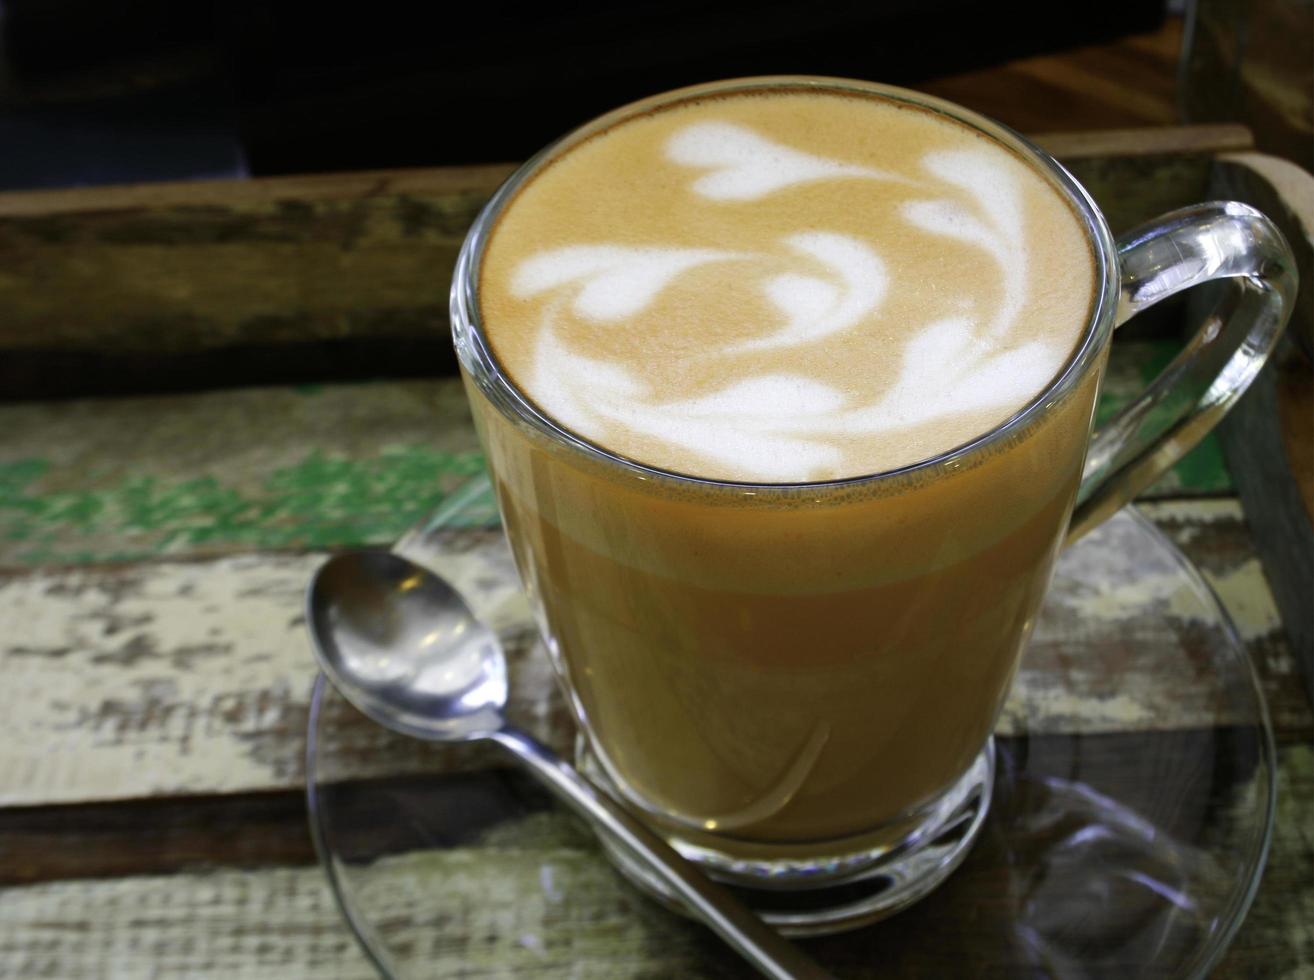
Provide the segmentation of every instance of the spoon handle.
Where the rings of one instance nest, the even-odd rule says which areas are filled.
[[[671,848],[668,844],[558,758],[551,750],[523,731],[507,725],[490,737],[528,767],[549,789],[593,826],[604,831],[650,868],[703,921],[766,976],[780,980],[819,980],[829,976],[797,947],[789,943],[731,895]]]

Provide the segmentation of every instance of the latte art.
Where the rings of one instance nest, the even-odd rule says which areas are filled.
[[[481,291],[491,344],[513,378],[548,415],[585,438],[651,465],[710,478],[789,483],[854,476],[909,464],[968,441],[1015,413],[1039,393],[1063,366],[1085,319],[1093,282],[1086,245],[1060,197],[1022,162],[983,137],[916,111],[833,95],[798,94],[767,99],[725,99],[679,106],[593,137],[531,180],[495,231],[484,264]],[[854,157],[854,122],[879,128],[879,138]],[[826,131],[827,113],[839,109],[849,125],[841,134]],[[803,133],[790,130],[800,102],[814,122]],[[848,152],[819,153],[829,142]]]

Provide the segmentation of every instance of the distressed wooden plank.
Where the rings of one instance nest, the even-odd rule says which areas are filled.
[[[0,803],[19,806],[177,794],[252,792],[298,785],[312,664],[301,616],[303,591],[320,554],[265,554],[182,562],[42,570],[10,575],[0,583],[0,620],[24,625],[0,644]],[[1174,671],[1129,676],[1120,653],[1127,643],[1194,642],[1195,620],[1174,618],[1180,598],[1163,570],[1131,562],[1116,534],[1101,548],[1084,548],[1064,573],[1084,587],[1048,610],[1036,631],[1030,655],[1003,724],[1077,731],[1196,726],[1229,721],[1231,709]],[[1166,519],[1190,554],[1198,556],[1244,626],[1277,724],[1296,733],[1312,731],[1308,702],[1292,679],[1294,668],[1263,573],[1246,549],[1245,529],[1234,501],[1174,504]],[[498,531],[473,529],[440,537],[441,552],[424,552],[507,637],[513,680],[511,714],[558,748],[568,751],[572,728],[535,635]],[[337,753],[358,765],[355,776],[432,769],[434,749],[389,735],[345,711],[328,719]]]
[[[0,804],[16,805],[283,788],[299,784],[309,688],[314,670],[301,615],[305,587],[322,554],[245,556],[198,562],[77,569],[11,578],[0,589],[3,621],[25,623],[22,636],[7,639],[0,657],[7,683],[0,690]],[[507,627],[517,703],[532,724],[551,685],[547,661],[530,655],[531,637],[521,595],[507,586],[514,574],[495,531],[481,531],[451,542],[442,566],[492,620]],[[381,748],[384,734],[361,725],[355,735],[367,757]],[[423,756],[417,744],[396,760],[403,769]]]
[[[514,170],[515,163],[497,163],[473,166],[430,168],[399,168],[390,170],[260,177],[237,180],[164,181],[133,185],[78,187],[33,191],[0,191],[0,219],[12,219],[91,215],[91,221],[106,220],[105,215],[195,209],[197,216],[218,218],[226,208],[272,208],[285,201],[336,202],[385,197],[389,195],[439,198],[471,192],[490,194]],[[1186,132],[1208,132],[1215,127],[1185,127]],[[1232,149],[1245,149],[1230,139],[1223,141]],[[70,234],[75,226],[65,225]]]
[[[4,405],[0,415],[0,564],[120,561],[162,554],[195,556],[274,548],[302,548],[387,543],[432,510],[448,490],[482,468],[482,458],[458,380],[237,390],[195,395]]]
[[[1244,720],[1248,699],[1232,701],[1211,682],[1225,649],[1200,627],[1206,622],[1204,610],[1183,587],[1181,575],[1171,556],[1143,549],[1137,524],[1120,514],[1098,529],[1093,547],[1074,549],[1060,558],[1052,586],[1002,715],[999,730],[1090,732],[1179,727],[1176,720],[1196,719],[1186,725],[1230,724]],[[1295,665],[1261,569],[1248,550],[1244,524],[1230,500],[1158,508],[1162,519],[1189,540],[1177,542],[1187,555],[1199,558],[1212,585],[1236,620],[1241,637],[1259,667],[1266,699],[1281,720],[1278,727],[1309,728],[1309,706],[1292,682]],[[1182,675],[1181,654],[1173,654],[1174,665],[1127,657],[1127,647],[1148,650],[1186,650],[1199,675],[1194,683]]]
[[[0,301],[12,314],[0,328],[0,347],[7,349],[179,350],[249,344],[263,346],[351,336],[419,336],[444,325],[451,270],[468,225],[507,170],[506,166],[391,175],[387,173],[71,191],[0,194],[0,253],[5,259]]]
[[[0,405],[0,565],[59,564],[136,560],[156,556],[198,557],[259,549],[316,548],[390,543],[440,502],[446,491],[480,468],[482,459],[459,381],[441,380],[233,390],[200,394]],[[1135,395],[1177,348],[1173,342],[1116,342],[1099,411],[1103,419]],[[1231,484],[1212,436],[1153,488],[1152,495],[1225,493]]]
[[[1255,550],[1270,576],[1274,595],[1302,673],[1307,694],[1314,700],[1314,566],[1314,519],[1307,506],[1284,446],[1280,427],[1279,386],[1287,374],[1294,375],[1307,391],[1311,386],[1311,364],[1292,347],[1284,371],[1272,364],[1263,371],[1220,428],[1222,443],[1237,475],[1236,481],[1251,520]],[[1300,422],[1306,439],[1312,424],[1306,417]]]
[[[1232,123],[1211,123],[1185,126],[1144,127],[1044,133],[1036,134],[1031,138],[1047,152],[1071,166],[1075,161],[1093,158],[1128,158],[1177,155],[1218,154],[1249,151],[1254,147],[1254,135],[1244,126]]]
[[[1229,155],[1217,162],[1212,187],[1220,197],[1238,196],[1254,201],[1279,225],[1294,253],[1300,281],[1286,340],[1220,428],[1221,441],[1237,477],[1237,488],[1251,515],[1256,549],[1270,575],[1289,636],[1303,672],[1307,692],[1314,699],[1314,612],[1310,599],[1314,592],[1314,177],[1289,162],[1253,153]]]
[[[105,978],[218,977],[246,980],[274,980],[281,977],[323,977],[335,980],[370,980],[377,977],[342,924],[325,881],[316,867],[252,872],[232,870],[203,874],[121,879],[0,891],[0,976],[55,980]]]
[[[1242,508],[1239,515],[1234,500],[1221,499],[1210,501],[1146,501],[1137,505],[1199,568],[1219,596],[1247,646],[1251,658],[1262,677],[1272,678],[1264,684],[1270,708],[1292,700],[1309,702],[1308,697],[1302,697],[1300,663],[1292,645],[1263,562],[1256,553],[1248,513]]]
[[[1281,440],[1289,467],[1307,517],[1314,523],[1314,369],[1314,361],[1302,362],[1293,357],[1277,361],[1273,370],[1278,374],[1277,387],[1278,417]]]
[[[483,167],[0,194],[0,303],[7,315],[0,327],[0,379],[7,397],[170,389],[221,383],[418,373],[454,370],[444,336],[451,269],[466,229],[510,165]],[[1118,230],[1203,197],[1214,153],[1248,146],[1243,134],[1231,128],[1169,129],[1044,138],[1068,160]]]
[[[1205,200],[1213,158],[1208,154],[1171,154],[1120,157],[1084,156],[1062,161],[1072,174],[1092,196],[1115,236],[1167,212]]]
[[[408,851],[350,867],[356,899],[397,954],[405,976],[748,977],[748,969],[704,930],[660,910],[624,885],[604,863],[595,843],[579,825],[526,787],[517,798],[501,790],[493,809],[465,815],[466,834],[435,850]],[[365,977],[373,975],[351,945],[318,868],[303,866],[50,883],[0,890],[0,975],[30,977]],[[979,901],[983,885],[999,896],[1037,883],[1015,881],[1017,855],[1004,852],[988,830],[965,864],[941,890],[896,919],[853,934],[809,942],[808,949],[841,977],[978,975],[991,967],[1000,975],[1020,975],[1030,954],[997,919],[997,905]],[[1253,908],[1213,977],[1303,976],[1314,967],[1314,881],[1308,873],[1314,854],[1307,830],[1314,818],[1314,750],[1303,744],[1279,748],[1280,809],[1268,867]],[[1114,769],[1137,755],[1114,736],[1106,756]],[[362,834],[379,818],[359,810]],[[429,806],[418,783],[410,803]],[[1032,902],[1029,914],[1043,916],[1045,907]]]
[[[0,386],[7,398],[188,389],[213,385],[454,372],[455,364],[445,335],[451,270],[468,226],[509,167],[476,168],[0,195],[0,305],[11,313],[0,326]]]
[[[1233,943],[1211,976],[1218,977],[1280,977],[1301,979],[1314,974],[1314,838],[1309,829],[1314,826],[1314,744],[1306,743],[1278,747],[1277,809],[1272,844],[1266,868],[1252,908]]]
[[[122,800],[109,803],[8,808],[0,807],[0,888],[52,880],[101,878],[200,870],[220,866],[248,868],[311,864],[316,859],[307,827],[305,797],[294,789],[276,792]]]

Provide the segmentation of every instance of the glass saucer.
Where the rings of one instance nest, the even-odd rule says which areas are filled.
[[[851,932],[800,942],[836,977],[1199,977],[1218,960],[1250,906],[1266,857],[1275,807],[1273,735],[1252,666],[1226,613],[1196,569],[1147,519],[1128,508],[1065,552],[995,737],[998,759],[991,806],[979,839],[957,872],[917,905],[887,920]],[[314,684],[307,753],[309,819],[321,861],[349,926],[383,976],[749,977],[753,972],[702,926],[673,914],[626,883],[587,829],[488,746],[430,746],[391,735],[357,713],[319,677]],[[445,514],[398,547],[447,575],[507,642],[513,691],[509,715],[569,756],[574,734],[505,551],[486,502]]]

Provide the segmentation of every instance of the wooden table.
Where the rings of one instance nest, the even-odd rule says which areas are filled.
[[[300,610],[307,576],[332,548],[394,541],[482,463],[458,382],[450,378],[240,386],[165,394],[23,401],[0,405],[0,904],[0,977],[367,977],[373,974],[340,920],[306,834],[302,771],[312,666]],[[395,348],[437,356],[449,264],[470,217],[506,168],[488,168],[0,196],[0,341],[10,378],[45,370],[55,386],[82,384],[98,370],[168,390],[221,366],[231,381],[259,378],[262,364],[288,365],[299,356],[340,375],[341,354]],[[1211,438],[1147,495],[1141,507],[1203,570],[1236,620],[1260,675],[1278,733],[1279,808],[1271,858],[1255,905],[1216,975],[1223,977],[1314,976],[1314,718],[1219,444]],[[1209,130],[1043,139],[1098,196],[1116,230],[1169,207],[1204,198],[1212,186],[1273,189],[1244,162],[1245,132]],[[686,940],[611,962],[604,928],[584,976],[739,975],[737,962],[708,942]],[[1152,325],[1116,346],[1103,410],[1125,400],[1175,345]],[[434,975],[456,975],[480,941],[477,976],[502,976],[513,968],[484,937],[453,931]],[[365,766],[378,739],[364,726],[348,727]],[[562,740],[561,718],[524,718],[544,736]]]

